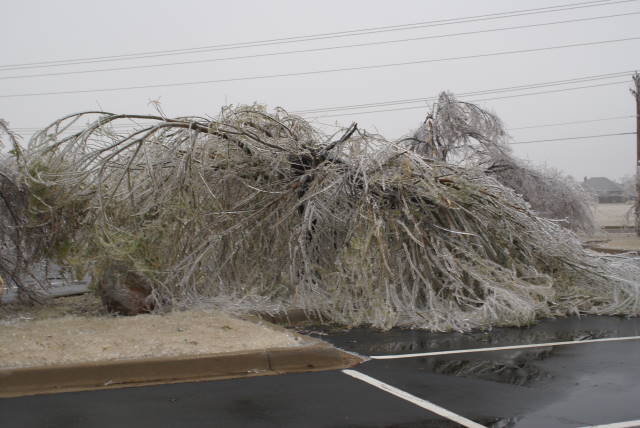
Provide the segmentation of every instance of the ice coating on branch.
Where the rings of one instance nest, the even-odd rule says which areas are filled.
[[[29,194],[22,209],[31,227],[21,229],[38,245],[40,256],[69,262],[80,272],[90,269],[96,287],[115,300],[126,290],[143,290],[146,307],[190,306],[204,302],[235,311],[301,307],[326,319],[349,325],[369,324],[383,328],[401,326],[442,330],[460,330],[497,325],[525,325],[540,317],[578,313],[637,315],[640,311],[639,268],[636,258],[603,256],[585,250],[573,232],[537,214],[517,192],[500,182],[500,176],[491,169],[503,147],[504,132],[495,116],[444,94],[431,119],[433,127],[412,138],[393,142],[359,129],[355,124],[335,136],[325,136],[303,119],[279,109],[270,114],[260,105],[227,108],[216,118],[147,116],[89,112],[65,117],[34,136],[18,163],[19,180]],[[91,125],[75,135],[62,130],[66,125],[91,118]],[[137,128],[121,133],[115,124],[137,122]],[[431,136],[435,146],[424,148]]]

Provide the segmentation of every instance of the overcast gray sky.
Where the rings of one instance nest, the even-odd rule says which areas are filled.
[[[635,106],[630,92],[632,70],[640,68],[638,56],[639,39],[520,53],[336,72],[127,90],[28,96],[17,95],[231,79],[479,55],[640,37],[640,0],[602,1],[598,7],[574,7],[561,11],[461,22],[311,41],[189,53],[163,52],[163,56],[132,60],[106,61],[72,65],[9,69],[8,65],[175,50],[405,24],[573,4],[583,6],[586,0],[488,1],[469,0],[427,1],[327,0],[320,2],[293,0],[253,1],[190,1],[172,2],[160,0],[60,1],[5,1],[2,8],[4,17],[0,37],[5,46],[0,64],[0,116],[28,138],[28,128],[39,127],[67,113],[97,108],[112,112],[143,113],[152,111],[149,100],[160,100],[167,115],[215,115],[225,103],[251,103],[255,101],[293,111],[432,97],[443,90],[464,93],[623,72],[621,76],[521,91],[459,97],[468,100],[510,97],[478,102],[502,118],[508,129],[606,118],[588,123],[509,130],[515,142],[635,131]],[[514,153],[520,157],[559,168],[579,179],[585,176],[619,177],[635,172],[635,134],[588,139],[514,145]],[[367,113],[364,108],[311,114],[319,123],[348,125],[351,121],[393,139],[420,125],[431,102],[375,106],[367,110],[402,110]],[[420,39],[375,45],[146,68],[27,78],[13,78],[19,76],[194,61],[399,40]],[[607,86],[518,97],[512,95],[603,84]],[[583,19],[595,19],[489,32],[483,30]],[[474,34],[424,38],[470,32]]]

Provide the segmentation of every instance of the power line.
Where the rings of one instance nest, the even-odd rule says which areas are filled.
[[[305,76],[350,71],[355,71],[431,63],[498,56],[554,50],[581,47],[593,46],[639,40],[640,37],[629,37],[629,38],[605,40],[601,41],[577,43],[573,44],[550,46],[539,48],[523,49],[453,57],[419,60],[403,62],[340,68],[276,74],[252,76],[199,81],[143,85],[109,88],[100,88],[92,89],[13,94],[0,95],[0,98],[10,98],[40,96],[73,94],[130,90],[141,89],[186,86],[254,80],[288,77]]]
[[[573,19],[540,23],[471,31],[408,38],[343,45],[316,48],[302,49],[268,53],[216,58],[141,65],[115,67],[87,70],[56,72],[25,75],[20,75],[0,76],[0,80],[19,79],[85,74],[103,72],[143,69],[171,66],[196,64],[257,58],[305,53],[320,52],[343,49],[383,45],[416,41],[490,33],[497,32],[564,24],[590,21],[635,15],[640,14],[638,11],[625,13]]]
[[[601,118],[597,118],[584,120],[563,122],[552,123],[533,125],[510,128],[505,129],[509,131],[528,129],[535,129],[547,127],[552,127],[569,125],[578,124],[590,123],[615,120],[623,119],[636,118],[636,115],[627,115],[623,116],[617,116]]]
[[[611,86],[625,84],[630,83],[626,80],[620,81],[615,82],[596,84],[575,87],[544,91],[531,92],[523,94],[508,95],[497,97],[479,99],[471,100],[471,102],[480,102],[498,100],[504,99],[515,98],[525,96],[539,95],[553,93],[566,92],[590,88]]]
[[[512,145],[527,144],[549,142],[567,141],[574,140],[594,138],[610,137],[615,136],[632,135],[636,135],[636,132],[622,132],[624,133],[619,133],[603,134],[582,136],[547,139],[533,140],[517,142],[508,143]]]
[[[224,50],[265,46],[289,43],[305,42],[333,38],[357,36],[393,31],[410,30],[429,27],[491,20],[523,16],[535,14],[557,12],[587,8],[613,5],[634,2],[639,0],[621,0],[617,1],[599,0],[545,7],[455,18],[417,22],[409,24],[363,28],[329,33],[321,33],[303,36],[295,36],[247,42],[220,44],[189,48],[151,51],[107,56],[91,57],[0,65],[0,70],[4,71],[11,70],[82,64],[109,61],[117,61],[148,58],[161,56],[197,53]]]
[[[488,98],[466,100],[469,102],[481,102],[490,101],[513,98],[523,97],[537,95],[570,91],[590,88],[616,85],[623,84],[629,84],[629,82],[625,80],[625,81],[588,85],[571,88],[565,88],[552,90],[510,95]],[[375,113],[390,112],[419,109],[423,109],[427,106],[414,106],[410,107],[403,107],[391,109],[374,110],[346,113],[341,113],[309,117],[311,119],[317,119],[333,117],[337,117],[357,115]]]
[[[633,73],[633,70],[629,71],[584,76],[575,78],[552,81],[534,83],[482,90],[458,93],[457,96],[469,96],[488,95],[494,93],[499,93],[556,86],[577,83],[582,83],[619,77]],[[433,101],[437,100],[438,96],[429,96],[431,97],[386,101],[370,103],[317,108],[302,110],[295,110],[291,112],[295,114],[305,115],[313,113],[367,108],[421,102]],[[474,102],[516,97],[536,95],[568,91],[621,84],[628,84],[628,81],[621,81],[575,87],[571,88],[562,88],[553,90],[524,93],[478,100]],[[334,117],[361,114],[417,109],[425,109],[425,105],[381,110],[366,110],[349,113],[320,116],[310,118],[315,119],[327,117]],[[13,128],[17,131],[21,131],[40,130],[40,127],[25,127],[21,128]],[[133,127],[137,126],[137,124],[118,124],[115,128]],[[541,126],[552,126],[550,125],[538,125]]]
[[[591,123],[616,120],[636,118],[636,115],[626,115],[622,116],[618,116],[599,118],[594,118],[576,121],[572,121],[551,123],[545,123],[541,124],[510,128],[504,129],[508,131],[527,129],[535,129],[547,127],[553,127],[578,124]],[[116,125],[112,125],[113,128],[118,129],[132,129],[141,126],[140,124],[118,124]],[[37,131],[43,128],[41,127],[25,127],[21,128],[12,128],[13,131]],[[70,127],[69,130],[81,130],[86,128],[77,126],[75,127]]]
[[[458,96],[463,96],[482,95],[487,94],[539,88],[577,83],[583,83],[591,81],[615,78],[625,76],[634,72],[634,70],[627,71],[586,76],[575,78],[513,86],[476,91],[457,93]],[[394,105],[409,104],[421,102],[433,101],[437,99],[437,96],[426,97],[409,99],[405,99],[350,105],[323,107],[301,110],[295,110],[294,113],[299,114],[317,113],[343,110],[347,110]]]

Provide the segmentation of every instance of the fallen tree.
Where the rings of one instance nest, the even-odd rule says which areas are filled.
[[[42,261],[44,256],[41,237],[31,229],[25,215],[28,203],[28,190],[20,184],[22,180],[16,164],[15,158],[4,152],[4,145],[12,146],[14,156],[19,152],[18,136],[10,130],[6,121],[0,119],[0,274],[3,291],[9,286],[17,284],[23,294],[35,299],[37,289],[45,286],[44,282],[36,275],[34,267]]]
[[[589,234],[594,232],[596,228],[593,213],[593,207],[596,202],[593,196],[571,178],[552,168],[541,166],[536,166],[514,157],[500,119],[494,115],[472,104],[458,101],[450,94],[443,93],[425,122],[414,134],[411,138],[403,139],[415,150],[424,155],[436,158],[447,162],[475,168],[484,168],[487,173],[495,177],[502,184],[514,190],[527,201],[538,215],[561,222],[562,225],[575,231]]]
[[[273,310],[300,307],[325,319],[349,325],[369,324],[383,328],[403,326],[441,330],[463,330],[494,325],[525,325],[540,317],[580,313],[637,315],[640,311],[639,267],[635,258],[603,256],[584,250],[574,233],[540,216],[512,189],[500,183],[483,162],[458,164],[447,159],[454,147],[458,157],[489,150],[502,135],[493,116],[469,104],[451,105],[447,133],[441,125],[436,138],[429,139],[429,134],[393,142],[359,129],[355,124],[332,137],[321,134],[305,120],[280,109],[270,115],[261,105],[226,108],[217,119],[86,112],[64,117],[34,136],[26,149],[17,157],[18,187],[28,189],[26,202],[21,208],[29,226],[19,227],[28,242],[35,241],[46,250],[41,255],[73,265],[81,277],[89,269],[96,289],[109,309],[127,314],[206,303],[230,310]],[[73,134],[64,130],[90,117],[90,124]],[[134,130],[120,132],[122,122],[136,124]]]

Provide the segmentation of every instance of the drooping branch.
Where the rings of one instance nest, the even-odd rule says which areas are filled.
[[[567,313],[640,314],[637,261],[628,257],[606,258],[585,251],[574,233],[536,214],[519,194],[499,181],[500,173],[514,169],[506,162],[495,162],[503,139],[496,117],[470,104],[456,104],[452,96],[444,94],[424,133],[396,143],[352,126],[329,138],[305,120],[281,110],[269,114],[261,105],[224,109],[216,119],[91,113],[68,116],[35,135],[15,166],[16,182],[25,189],[23,239],[37,243],[40,259],[58,259],[80,270],[88,270],[107,307],[126,313],[206,303],[228,310],[300,308],[321,313],[325,319],[350,325],[369,324],[386,329],[395,325],[443,330],[525,324],[539,317]],[[90,120],[83,131],[72,133],[67,122],[77,123]],[[430,141],[432,147],[423,153],[415,147]]]

